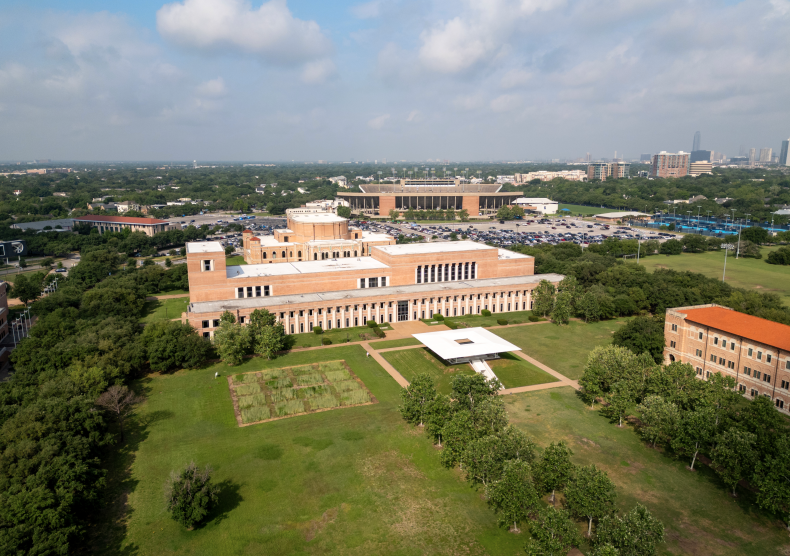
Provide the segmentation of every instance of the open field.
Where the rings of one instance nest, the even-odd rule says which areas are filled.
[[[34,270],[24,270],[20,272],[10,272],[7,274],[0,274],[0,280],[13,284],[17,277],[21,275],[29,276],[40,272],[43,273],[47,272],[43,269],[36,269]]]
[[[515,311],[511,312],[493,313],[488,318],[481,315],[472,314],[463,316],[450,317],[446,317],[444,321],[451,321],[460,325],[466,325],[469,327],[481,327],[498,326],[497,320],[502,319],[507,320],[509,324],[517,324],[529,322],[528,318],[532,315],[532,311]]]
[[[145,301],[143,317],[139,320],[144,323],[148,323],[162,319],[175,319],[181,317],[181,313],[186,311],[189,301],[188,297],[175,298]]]
[[[734,500],[712,471],[703,464],[693,473],[685,469],[689,462],[674,460],[645,445],[629,426],[619,428],[581,402],[571,388],[559,388],[550,390],[505,396],[510,422],[526,430],[542,448],[552,441],[565,440],[574,452],[573,462],[580,465],[594,464],[607,472],[616,486],[618,507],[621,512],[629,510],[638,502],[646,505],[653,515],[664,523],[667,543],[660,546],[659,554],[706,556],[762,556],[787,554],[790,538],[780,522],[757,509],[746,494]]]
[[[291,367],[278,368],[239,374],[230,377],[230,387],[234,410],[239,426],[262,423],[270,420],[301,415],[306,413],[372,403],[376,402],[364,385],[353,373],[344,361],[331,361]]]
[[[580,214],[587,216],[610,212],[616,212],[616,209],[604,208],[560,203],[558,207],[558,215],[562,216],[563,212],[570,215],[576,216]],[[565,208],[570,209],[569,213],[561,210]]]
[[[448,366],[435,356],[426,347],[388,352],[380,354],[401,373],[405,379],[411,382],[418,373],[429,373],[436,381],[437,389],[440,393],[447,394],[451,392],[450,385],[452,378],[460,374],[465,375],[472,375],[476,372],[466,363]]]
[[[398,347],[413,346],[420,345],[420,342],[414,338],[402,338],[404,339],[392,340],[387,340],[372,342],[370,344],[376,351],[380,350]]]
[[[514,388],[554,382],[559,380],[530,363],[511,353],[502,353],[500,359],[487,361],[489,365],[500,381],[506,388]]]
[[[573,320],[569,325],[559,326],[552,324],[513,327],[497,329],[495,334],[520,347],[522,351],[567,377],[573,380],[580,378],[589,353],[596,345],[605,345],[611,342],[611,336],[627,319],[613,320],[587,324]]]
[[[295,342],[292,347],[296,348],[305,347],[313,347],[322,345],[322,338],[326,338],[332,341],[332,344],[341,344],[347,341],[354,342],[364,340],[360,335],[366,335],[370,340],[378,339],[369,327],[365,326],[360,327],[342,328],[336,328],[329,330],[324,330],[322,334],[317,334],[310,332],[294,334],[288,336]],[[392,329],[385,324],[380,325],[383,332]]]
[[[127,429],[126,446],[110,468],[109,489],[117,497],[103,502],[96,512],[103,521],[91,527],[85,551],[107,555],[226,555],[247,554],[360,555],[483,554],[514,556],[523,553],[523,536],[510,534],[496,525],[496,518],[480,495],[454,472],[441,468],[437,452],[423,434],[403,422],[398,410],[400,387],[359,345],[293,353],[271,361],[256,357],[233,369],[221,364],[207,368],[146,377],[136,385],[148,397]],[[320,362],[327,359],[344,359],[380,403],[310,414],[238,428],[225,375]],[[191,462],[214,467],[213,481],[221,487],[219,503],[202,526],[188,532],[169,517],[164,507],[163,486],[170,472]],[[224,375],[215,380],[215,370]]]
[[[765,293],[776,293],[781,297],[786,305],[790,305],[790,266],[772,265],[765,262],[767,254],[778,247],[768,247],[760,249],[764,259],[736,258],[731,252],[727,257],[726,282],[735,287],[756,290]],[[724,250],[719,251],[693,254],[684,253],[676,256],[652,256],[639,260],[649,271],[658,268],[669,268],[675,270],[697,272],[716,279],[721,279],[724,266]]]
[[[231,266],[244,265],[248,264],[244,260],[243,255],[233,255],[235,256],[226,257],[226,266]]]
[[[188,296],[190,292],[188,290],[176,289],[174,290],[162,291],[162,292],[150,295],[150,297],[172,296],[173,295],[183,295]]]

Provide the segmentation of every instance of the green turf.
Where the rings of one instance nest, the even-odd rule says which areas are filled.
[[[181,313],[186,311],[189,301],[189,297],[176,298],[147,301],[145,303],[143,315],[140,320],[144,323],[148,323],[163,319],[175,319],[181,317]]]
[[[572,380],[580,378],[589,352],[596,346],[610,343],[613,332],[617,330],[627,319],[618,319],[588,324],[573,320],[569,325],[561,326],[549,324],[503,328],[496,331],[497,335],[520,347],[523,352]]]
[[[711,470],[700,463],[696,473],[685,469],[689,462],[674,459],[646,446],[629,426],[619,428],[581,402],[571,388],[559,388],[513,395],[505,398],[510,422],[524,429],[541,447],[563,438],[574,452],[572,459],[578,465],[594,464],[608,473],[616,486],[618,510],[629,511],[637,502],[643,504],[664,524],[667,543],[660,546],[659,555],[761,556],[785,554],[788,543],[787,531],[778,520],[761,512],[756,508],[750,495],[743,488],[738,499],[733,499]]]
[[[411,382],[417,373],[427,373],[436,379],[438,391],[445,394],[451,394],[450,384],[453,377],[460,374],[471,375],[475,372],[468,363],[447,366],[426,348],[416,348],[414,349],[386,352],[381,355],[400,372],[405,378]]]
[[[557,216],[565,214],[576,216],[580,214],[587,216],[616,211],[615,209],[607,208],[593,207],[578,205],[559,203]],[[562,211],[563,208],[567,208],[571,212]]]
[[[146,377],[135,386],[148,397],[127,427],[127,438],[120,455],[113,459],[108,484],[109,498],[98,503],[97,513],[103,521],[90,526],[83,551],[104,555],[131,554],[143,555],[332,554],[387,555],[453,554],[523,554],[523,535],[513,535],[496,526],[496,518],[478,492],[463,481],[458,474],[441,467],[436,449],[418,430],[404,423],[397,408],[400,401],[400,387],[359,345],[292,353],[271,361],[256,357],[233,369],[221,364],[207,368]],[[238,427],[231,405],[226,374],[319,362],[330,357],[345,360],[380,403],[297,416],[246,427]],[[213,482],[221,487],[218,507],[210,513],[205,524],[189,532],[167,516],[162,488],[170,472],[191,462],[214,467]],[[214,380],[215,370],[223,376]]]
[[[786,305],[790,305],[790,266],[772,265],[765,262],[769,252],[779,247],[761,248],[763,259],[740,258],[736,259],[731,252],[727,257],[726,282],[735,287],[750,289],[765,293],[776,293],[781,297]],[[649,271],[659,268],[668,268],[681,271],[688,271],[701,273],[712,278],[721,279],[724,268],[724,250],[695,254],[685,254],[674,256],[651,256],[640,260],[640,264],[644,265]]]
[[[500,381],[506,388],[513,388],[555,382],[559,380],[530,363],[511,353],[503,353],[500,359],[488,361],[489,365]]]
[[[243,255],[235,255],[233,256],[226,257],[226,266],[246,265],[247,264],[244,260]]]
[[[488,318],[481,315],[471,315],[452,317],[446,317],[445,322],[450,321],[462,326],[465,324],[469,327],[481,327],[498,326],[498,320],[503,319],[507,320],[509,324],[527,323],[529,318],[532,314],[532,311],[515,311],[511,312],[493,313]]]
[[[150,295],[153,297],[168,296],[175,295],[186,295],[188,296],[190,292],[188,290],[176,289],[173,290],[169,290],[160,292],[160,293]]]
[[[378,339],[369,327],[363,326],[364,327],[340,328],[338,329],[324,330],[322,334],[317,335],[312,332],[296,334],[290,335],[295,343],[293,347],[297,348],[302,347],[313,347],[322,345],[322,338],[326,338],[332,341],[332,345],[345,343],[348,338],[348,342],[356,342],[364,340],[361,335],[368,336],[368,340]],[[382,330],[388,330],[382,326]]]
[[[45,269],[37,269],[33,270],[29,270],[20,272],[14,272],[4,273],[0,274],[0,280],[13,284],[17,277],[21,275],[29,276],[38,273],[46,273]],[[13,298],[13,291],[12,296]]]
[[[376,351],[380,350],[399,347],[420,345],[422,343],[420,341],[414,338],[402,338],[404,339],[390,340],[386,340],[369,343]]]

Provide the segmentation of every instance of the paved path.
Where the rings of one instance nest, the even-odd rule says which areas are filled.
[[[409,349],[422,348],[426,347],[422,344],[417,344],[415,345],[403,346],[383,349],[377,350],[379,353],[383,353],[393,351],[405,350]],[[375,350],[375,344],[373,344],[374,348]]]
[[[367,342],[362,342],[362,346],[392,377],[402,387],[407,387],[409,383],[400,373],[375,350],[371,348],[370,344]]]
[[[535,359],[525,354],[521,351],[515,351],[513,353],[536,366],[559,380],[561,386],[570,386],[578,390],[579,388],[578,381],[574,381],[570,379]],[[551,384],[557,384],[556,382]]]

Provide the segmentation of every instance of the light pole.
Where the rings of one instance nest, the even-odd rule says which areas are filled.
[[[697,227],[698,233],[702,232],[701,231],[700,224],[700,215],[701,207],[699,206],[697,206],[698,210]]]
[[[740,227],[739,225],[738,242],[736,254],[736,259],[740,258],[739,257],[739,253],[741,238],[741,231],[743,226],[743,222],[742,220]],[[746,216],[746,222],[748,225],[748,217],[751,213],[747,213]]]
[[[729,249],[730,244],[724,244],[725,246],[725,256],[723,272],[722,280],[723,282],[725,281],[726,269],[727,256]]]

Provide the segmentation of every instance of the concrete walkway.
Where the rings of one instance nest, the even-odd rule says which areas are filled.
[[[392,376],[401,387],[407,387],[410,383],[388,362],[375,350],[371,348],[370,344],[367,342],[362,342],[362,346],[370,355],[374,359]]]
[[[570,386],[577,390],[579,389],[578,381],[574,381],[535,359],[525,354],[521,351],[515,351],[514,354],[531,363],[537,367],[558,379],[562,386]],[[554,385],[558,383],[550,383]]]

